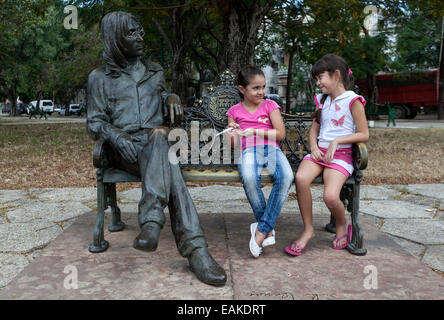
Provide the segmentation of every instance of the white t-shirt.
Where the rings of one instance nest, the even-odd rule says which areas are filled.
[[[354,92],[349,90],[345,92],[332,101],[330,96],[327,97],[323,104],[320,103],[323,93],[315,95],[314,100],[318,109],[322,109],[321,114],[321,121],[320,130],[318,138],[318,144],[322,147],[327,148],[331,141],[339,137],[347,136],[355,133],[356,127],[351,110],[352,103],[357,99],[359,99],[365,107],[366,103],[365,99]],[[351,147],[351,144],[337,146],[340,148]]]

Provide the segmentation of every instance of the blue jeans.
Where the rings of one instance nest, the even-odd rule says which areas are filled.
[[[263,145],[245,148],[243,151],[238,166],[239,171],[247,198],[252,208],[255,217],[258,223],[258,231],[266,235],[274,229],[275,222],[288,195],[289,190],[294,180],[294,175],[288,160],[280,149],[273,145]],[[260,175],[264,166],[274,179],[274,183],[267,204],[261,188],[261,180]]]

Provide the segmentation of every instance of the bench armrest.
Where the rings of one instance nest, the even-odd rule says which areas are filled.
[[[312,120],[311,115],[306,113],[302,113],[290,114],[283,112],[281,113],[283,120],[284,118],[284,122],[287,121],[297,121],[299,120],[308,121]]]
[[[107,167],[108,163],[108,162],[105,155],[105,149],[104,142],[99,140],[95,142],[94,146],[93,155],[93,164],[95,168],[103,168]]]
[[[368,157],[367,148],[365,143],[360,142],[360,143],[353,144],[353,164],[355,169],[358,170],[362,170],[366,169],[368,162]]]

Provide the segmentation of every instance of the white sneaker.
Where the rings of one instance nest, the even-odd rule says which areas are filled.
[[[259,246],[257,244],[255,240],[255,234],[257,227],[258,223],[252,223],[250,226],[251,237],[249,245],[250,251],[253,256],[253,257],[258,258],[259,256],[262,252],[262,248]]]
[[[262,243],[262,247],[265,247],[273,245],[276,243],[275,238],[275,232],[273,228],[272,232],[272,236],[270,237],[265,238],[263,242]]]

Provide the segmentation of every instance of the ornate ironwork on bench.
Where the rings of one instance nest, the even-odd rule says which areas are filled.
[[[172,146],[176,143],[180,145],[176,153],[181,165],[183,176],[186,181],[207,182],[241,182],[236,163],[238,154],[223,143],[222,136],[215,137],[215,133],[222,131],[227,125],[226,113],[231,106],[239,102],[239,98],[237,88],[234,84],[234,75],[228,70],[219,76],[219,83],[209,87],[202,99],[196,101],[194,105],[184,110],[184,120],[179,126],[180,135],[174,136],[175,128],[171,127]],[[115,184],[119,182],[140,182],[140,178],[118,169],[109,167],[106,158],[106,145],[97,141],[94,151],[94,165],[97,169],[98,215],[94,232],[94,240],[90,247],[90,251],[95,252],[105,251],[108,245],[103,236],[104,212],[109,205],[111,207],[112,221],[109,231],[114,232],[122,230],[125,226],[120,217],[120,210],[117,205]],[[366,145],[361,143],[353,145],[354,172],[346,181],[341,191],[341,199],[351,215],[353,230],[352,240],[346,249],[354,255],[365,255],[367,251],[364,247],[362,231],[359,222],[359,215],[360,184],[363,176],[362,170],[366,168],[368,159]],[[288,136],[280,144],[295,174],[302,159],[309,151],[306,135],[311,122],[310,118],[302,114],[283,114]],[[272,176],[264,169],[261,175],[263,183],[272,182]],[[333,215],[325,228],[330,232],[335,232],[335,223]],[[314,184],[323,184],[322,174],[314,180]],[[200,157],[203,153],[207,157]]]

